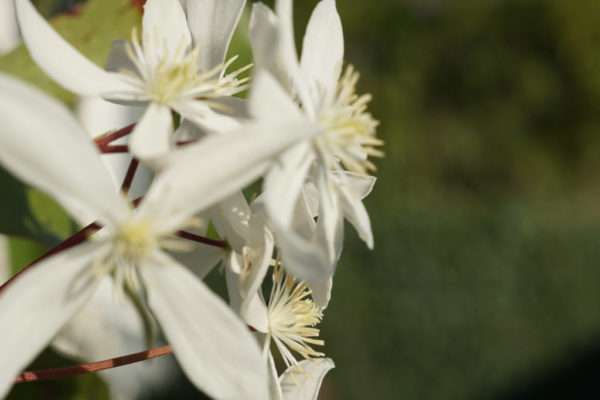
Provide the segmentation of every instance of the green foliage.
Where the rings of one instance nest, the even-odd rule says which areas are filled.
[[[0,233],[34,240],[51,246],[73,232],[74,225],[59,205],[46,195],[25,186],[5,171],[0,168],[0,185],[3,189],[3,203],[0,209]],[[132,28],[139,23],[140,16],[129,0],[90,0],[78,11],[77,15],[61,15],[53,18],[52,25],[67,41],[100,66],[104,63],[113,40],[128,38]],[[30,57],[24,45],[0,59],[0,71],[25,80],[37,86],[68,104],[73,104],[75,96],[61,88],[43,73]],[[61,3],[54,1],[44,1],[37,4],[46,15],[59,8]]]
[[[53,27],[72,45],[93,61],[100,65],[104,64],[113,40],[129,38],[133,27],[139,23],[140,15],[138,11],[131,6],[131,0],[89,0],[76,15],[60,15],[52,20]],[[75,96],[60,87],[44,74],[31,58],[26,48],[23,45],[11,53],[0,58],[0,71],[19,77],[34,84],[54,96],[64,101],[68,104],[74,104]]]

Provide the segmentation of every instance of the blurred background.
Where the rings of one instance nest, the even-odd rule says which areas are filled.
[[[483,399],[600,398],[597,380],[600,373],[600,127],[600,2],[593,0],[550,1],[544,0],[380,0],[376,2],[337,0],[346,35],[347,61],[362,71],[361,91],[373,93],[372,113],[381,121],[380,135],[386,141],[386,157],[378,162],[379,185],[367,201],[376,237],[376,251],[369,252],[348,226],[345,252],[336,277],[333,299],[321,328],[327,351],[338,367],[327,376],[320,399]],[[99,399],[100,389],[77,398],[72,387],[86,384],[87,377],[60,383],[30,385],[19,398]],[[24,239],[17,233],[11,241],[13,264],[22,264],[49,243]],[[316,0],[297,0],[296,27],[299,40]],[[51,16],[72,8],[74,2],[52,0],[39,5]],[[245,20],[232,50],[249,60]],[[0,70],[14,71],[24,64],[11,54],[0,59]],[[198,398],[196,394],[177,383],[168,395],[177,398]],[[111,20],[98,22],[111,27]],[[39,85],[50,85],[40,77]]]

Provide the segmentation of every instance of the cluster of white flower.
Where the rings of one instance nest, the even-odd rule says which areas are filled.
[[[229,44],[245,7],[245,0],[147,0],[140,34],[134,27],[130,40],[115,42],[105,70],[96,66],[59,36],[28,0],[14,0],[21,34],[34,61],[56,82],[78,95],[99,97],[124,106],[144,106],[143,116],[133,127],[110,132],[92,141],[66,107],[26,84],[0,73],[0,163],[23,181],[52,195],[84,229],[78,239],[26,270],[0,289],[0,399],[7,394],[19,373],[70,323],[89,324],[101,310],[89,310],[90,302],[108,287],[117,302],[132,298],[145,319],[157,324],[190,382],[215,399],[316,400],[324,376],[334,365],[325,357],[318,327],[331,296],[332,280],[343,246],[344,219],[349,221],[369,247],[374,246],[370,222],[362,200],[371,191],[376,179],[368,174],[375,169],[370,157],[382,155],[376,135],[377,121],[366,111],[370,96],[356,94],[358,75],[350,66],[344,71],[344,44],[342,26],[334,0],[322,0],[315,8],[306,31],[300,59],[294,41],[292,0],[278,0],[274,11],[259,2],[252,6],[250,33],[255,65],[250,79],[246,77],[249,66],[229,71],[237,58],[226,59]],[[123,189],[116,188],[101,158],[122,150],[134,156]],[[228,305],[202,282],[216,264],[224,268],[229,297]],[[127,192],[140,161],[155,177],[143,195],[133,200]],[[249,203],[241,190],[262,178],[262,192]],[[114,140],[128,134],[127,145],[114,145]],[[281,358],[285,372],[279,373],[275,359]],[[248,88],[247,100],[236,96]],[[207,230],[220,236],[210,240]]]

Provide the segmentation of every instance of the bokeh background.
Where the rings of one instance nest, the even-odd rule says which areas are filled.
[[[600,2],[593,0],[550,1],[546,0],[387,0],[367,1],[337,0],[346,33],[347,60],[362,72],[361,91],[373,93],[372,113],[381,121],[380,134],[386,143],[386,157],[378,162],[379,185],[367,201],[376,237],[376,250],[370,253],[348,227],[346,247],[335,281],[334,297],[322,327],[327,352],[338,366],[326,379],[320,399],[502,399],[595,398],[600,395],[596,382],[600,373],[600,53]],[[77,398],[77,389],[93,378],[88,377],[64,383],[32,385],[13,398],[95,399],[101,389]],[[15,240],[11,240],[15,265],[21,264],[49,243]],[[298,39],[317,0],[296,0]],[[60,14],[75,3],[55,0],[40,3],[48,16]],[[176,382],[167,396],[173,398],[198,398],[196,393]],[[247,39],[243,25],[232,50],[249,59]],[[9,57],[0,60],[0,69],[15,70],[20,63]],[[99,21],[110,28],[111,20]]]

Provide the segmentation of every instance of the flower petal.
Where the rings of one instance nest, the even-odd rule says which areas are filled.
[[[97,280],[89,270],[90,265],[96,256],[102,255],[106,248],[106,244],[99,242],[87,242],[45,260],[25,272],[4,288],[0,294],[0,326],[4,327],[0,344],[0,351],[2,355],[0,362],[0,398],[4,398],[17,376],[45,347],[59,330],[93,295],[97,286]]]
[[[249,101],[249,111],[252,116],[257,119],[270,121],[303,119],[303,117],[297,105],[276,79],[269,73],[265,71],[259,71],[254,78]]]
[[[184,101],[180,101],[171,105],[185,119],[192,122],[209,133],[221,133],[228,132],[240,127],[240,122],[231,116],[214,111],[203,101],[199,100]]]
[[[297,365],[290,368],[281,376],[280,381],[283,393],[283,400],[317,400],[323,379],[328,372],[335,367],[334,363],[331,359],[325,358],[323,359],[314,359],[302,361]]]
[[[170,108],[156,103],[151,103],[145,113],[141,120],[136,126],[131,135],[130,144],[130,149],[133,154],[140,159],[151,164],[167,154],[170,149],[170,140],[174,129],[172,116]]]
[[[340,189],[340,195],[341,205],[345,216],[348,220],[355,228],[360,237],[367,245],[372,250],[374,246],[374,240],[369,215],[361,199],[357,196],[349,191],[347,188],[341,187]]]
[[[292,223],[294,211],[298,202],[310,168],[315,158],[312,149],[311,144],[305,142],[293,147],[280,157],[277,163],[275,163],[265,178],[264,187],[264,200],[268,214],[272,219],[276,220],[278,225],[283,229],[289,229]]]
[[[293,72],[299,69],[297,57],[289,57],[289,53],[283,52],[281,24],[277,15],[268,7],[262,3],[254,3],[253,5],[249,29],[254,62],[257,71],[267,71],[277,78],[280,84],[290,92],[293,90]]]
[[[104,70],[89,60],[63,39],[36,10],[29,0],[19,0],[15,2],[22,36],[33,59],[49,76],[66,89],[81,95],[100,95],[107,92],[117,92],[130,90],[129,86],[122,82],[114,75]]]
[[[243,188],[264,173],[274,158],[289,147],[302,140],[309,138],[317,133],[316,129],[304,123],[284,123],[280,124],[249,124],[234,132],[209,137],[197,144],[189,146],[175,153],[170,157],[169,166],[158,176],[138,211],[155,213],[162,222],[161,228],[167,232],[177,228],[190,217],[199,211],[204,210]],[[225,148],[228,156],[222,156]]]
[[[360,199],[365,199],[372,191],[377,180],[374,176],[358,174],[346,171],[342,173],[333,173],[333,177],[335,178],[339,185],[343,185],[352,195]]]
[[[90,300],[61,330],[53,342],[53,348],[75,359],[91,362],[141,351],[147,349],[146,333],[142,319],[132,301],[127,297],[116,299],[114,281],[107,275],[99,281],[99,286]],[[116,369],[103,371],[99,373],[109,384],[112,393],[124,399],[134,399],[156,390],[175,378],[173,359],[165,357],[150,363],[138,363]]]
[[[220,236],[226,239],[229,244],[236,252],[241,253],[249,238],[250,233],[249,228],[249,223],[251,216],[250,208],[244,195],[240,190],[220,202],[214,207],[212,220]]]
[[[304,39],[301,64],[302,70],[306,77],[318,84],[318,89],[322,91],[328,99],[334,97],[343,64],[344,56],[344,40],[341,20],[336,8],[336,0],[322,0],[315,9],[310,19]]]
[[[194,42],[194,46],[200,49],[199,65],[200,71],[207,71],[223,63],[225,59],[231,40],[243,12],[246,0],[184,0],[189,27],[191,31]]]
[[[165,62],[174,61],[185,56],[185,51],[190,48],[192,41],[191,35],[189,30],[185,13],[179,1],[171,0],[148,0],[144,6],[143,25],[143,44],[145,57],[150,66],[156,66],[161,62]]]
[[[226,271],[226,280],[229,300],[232,309],[236,311],[244,321],[250,326],[260,332],[266,333],[268,329],[268,313],[266,305],[257,291],[244,299],[242,293],[242,284],[240,272],[235,272],[231,266],[227,266]],[[241,306],[245,303],[244,307]]]
[[[281,56],[286,64],[284,65],[297,69],[298,63],[298,56],[295,41],[294,27],[293,0],[277,0],[275,4],[275,10],[280,22],[280,46]],[[292,76],[294,76],[295,71],[292,69]]]
[[[325,246],[331,264],[335,265],[340,257],[343,246],[343,214],[337,189],[334,183],[330,178],[327,171],[323,168],[320,168],[316,184],[320,194],[319,203],[319,217],[317,225],[317,233],[318,241]]]
[[[128,206],[115,189],[110,177],[90,139],[67,109],[63,105],[29,86],[11,78],[0,74],[0,118],[2,122],[0,140],[0,162],[23,180],[55,197],[83,225],[90,223],[89,218],[100,219],[104,222],[114,222],[121,219],[128,211]]]
[[[143,266],[140,270],[147,287],[149,304],[173,349],[175,355],[189,379],[210,396],[220,399],[261,399],[267,396],[267,364],[263,361],[258,344],[247,328],[228,306],[190,272],[163,254],[157,254],[157,261]]]
[[[19,44],[20,40],[19,30],[16,18],[14,5],[14,1],[4,1],[0,3],[0,55],[11,51]]]

